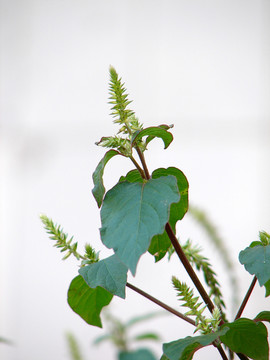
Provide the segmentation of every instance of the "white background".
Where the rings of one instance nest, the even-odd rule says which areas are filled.
[[[4,360],[28,360],[69,359],[64,332],[71,331],[79,340],[85,359],[114,359],[114,349],[109,346],[92,347],[94,337],[104,334],[102,330],[89,326],[70,309],[66,301],[66,294],[70,281],[77,275],[78,265],[74,259],[61,262],[61,255],[43,230],[39,217],[39,213],[45,213],[63,226],[65,231],[75,236],[81,251],[85,242],[90,242],[105,257],[110,253],[99,241],[99,212],[91,193],[92,183],[91,176],[104,151],[93,144],[103,136],[117,133],[117,128],[111,121],[108,100],[108,68],[111,63],[123,78],[133,103],[131,107],[144,125],[174,124],[174,143],[164,152],[162,141],[156,140],[145,155],[150,168],[175,166],[184,171],[190,182],[190,202],[207,211],[220,233],[236,266],[235,273],[239,279],[239,297],[243,298],[252,278],[237,261],[239,252],[258,237],[258,230],[270,231],[270,161],[270,141],[269,4],[267,0],[209,1],[157,0],[153,1],[115,0],[106,1],[78,0],[1,0],[1,91],[0,176],[1,202],[0,232],[1,240],[0,265],[0,336],[13,340],[13,346],[0,344],[0,358]],[[146,254],[139,263],[136,280],[129,276],[131,282],[171,305],[180,308],[169,281],[172,275],[187,281],[184,270],[176,258],[168,265],[166,258],[154,267],[152,258]],[[189,237],[204,248],[204,252],[216,267],[232,319],[232,294],[227,273],[217,252],[191,218],[187,216],[178,226],[180,239],[184,241]],[[123,320],[158,308],[128,289],[126,301],[113,299],[111,312]],[[192,334],[193,327],[169,316],[150,321],[146,329],[159,331],[165,343]],[[132,167],[123,159],[114,158],[104,171],[107,190]],[[243,315],[252,317],[269,306],[269,299],[263,300],[264,290],[257,286]],[[205,349],[195,355],[193,359],[218,359],[220,355],[213,349]],[[159,345],[152,347],[159,357],[162,349]]]

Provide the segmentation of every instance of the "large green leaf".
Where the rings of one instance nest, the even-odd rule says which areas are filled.
[[[160,168],[155,170],[152,174],[152,178],[158,178],[162,176],[166,176],[171,175],[175,176],[177,180],[177,184],[180,195],[180,202],[171,204],[169,222],[174,232],[177,221],[182,219],[186,213],[188,209],[188,189],[189,185],[187,180],[183,172],[178,169],[174,167],[170,167],[166,169]],[[165,230],[162,234],[156,235],[152,238],[150,246],[148,250],[151,254],[155,256],[156,262],[162,259],[166,254],[171,244],[170,240]],[[121,182],[125,181],[132,182],[141,182],[143,181],[138,170],[133,170],[128,172],[126,176],[122,176],[119,181]]]
[[[139,350],[131,351],[124,351],[119,353],[119,360],[156,360],[156,358],[153,354],[149,349],[137,349]]]
[[[82,275],[87,284],[92,288],[99,286],[105,289],[111,293],[111,294],[116,295],[122,298],[125,298],[125,288],[127,280],[127,267],[120,261],[116,255],[113,255],[109,257],[100,261],[81,268],[79,271],[80,275]]]
[[[132,140],[133,145],[136,141],[141,140],[144,136],[148,136],[146,143],[147,144],[156,137],[158,137],[162,139],[164,143],[165,149],[168,147],[173,140],[173,135],[169,132],[163,127],[149,127],[139,131],[138,131]]]
[[[93,195],[97,202],[99,208],[102,204],[103,199],[105,192],[105,188],[103,183],[103,179],[104,169],[109,160],[116,155],[123,155],[118,152],[119,151],[113,150],[108,150],[102,159],[97,166],[92,176],[94,184],[94,188],[92,190]]]
[[[134,275],[138,261],[141,255],[146,252],[150,244],[151,239],[154,235],[163,233],[165,225],[169,219],[169,210],[172,203],[179,201],[180,197],[178,190],[176,178],[173,176],[166,176],[140,183],[121,182],[108,191],[104,199],[101,211],[101,217],[102,227],[100,230],[102,242],[109,248],[113,248],[116,254],[127,266]]]
[[[166,169],[160,168],[155,170],[152,175],[152,178],[158,178],[162,176],[166,176],[171,175],[175,176],[177,180],[177,185],[179,190],[180,196],[180,201],[171,205],[169,222],[175,234],[175,229],[177,221],[182,219],[186,213],[188,209],[188,189],[189,185],[187,180],[183,172],[178,169],[174,167],[170,167]],[[158,261],[166,255],[167,251],[171,244],[170,240],[165,230],[164,233],[160,235],[157,235],[152,238],[150,246],[148,250],[151,254],[155,256],[155,260]]]
[[[188,337],[168,343],[163,344],[163,357],[160,359],[177,360],[191,360],[195,352],[201,348],[210,345],[214,341],[221,335],[225,334],[228,329],[224,328],[224,329],[215,333],[193,337],[188,336]]]
[[[242,318],[230,323],[223,324],[225,327],[230,329],[222,336],[220,336],[221,341],[226,345],[233,351],[237,353],[241,353],[245,355],[254,360],[269,360],[269,350],[267,338],[267,330],[265,326],[260,322],[257,323],[249,319]]]
[[[108,291],[100,287],[93,289],[88,286],[81,275],[79,275],[73,279],[70,285],[68,292],[68,303],[74,312],[75,312],[89,324],[99,327],[102,327],[102,325],[100,317],[100,313],[103,307],[109,304],[113,297]]]
[[[239,259],[240,263],[244,265],[246,270],[251,274],[256,276],[259,282],[260,286],[263,286],[266,282],[270,280],[270,245],[264,246],[257,245],[253,247],[249,247],[239,253]]]

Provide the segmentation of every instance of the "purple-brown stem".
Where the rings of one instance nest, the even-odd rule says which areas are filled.
[[[257,278],[255,275],[248,290],[246,294],[238,311],[236,317],[235,315],[235,320],[236,320],[241,317],[242,314],[248,301],[251,294],[253,290],[257,280]]]
[[[168,311],[182,319],[191,324],[194,326],[195,326],[195,321],[191,319],[183,314],[177,311],[166,304],[157,299],[149,294],[140,289],[133,285],[127,282],[126,285],[128,287],[134,291],[138,293],[146,298],[151,301]]]

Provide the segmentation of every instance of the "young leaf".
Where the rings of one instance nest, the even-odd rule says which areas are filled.
[[[99,286],[105,289],[111,293],[111,294],[116,295],[122,298],[125,298],[125,288],[127,280],[127,274],[128,268],[122,263],[121,263],[116,255],[113,255],[109,257],[100,261],[87,266],[83,267],[79,270],[80,275],[84,278],[85,282],[92,288]]]
[[[149,127],[137,132],[132,140],[132,144],[136,144],[137,141],[141,140],[144,136],[148,136],[147,142],[146,140],[146,145],[153,139],[156,137],[158,137],[162,139],[164,143],[165,149],[168,147],[173,140],[173,135],[164,128],[162,127]]]
[[[127,266],[131,271],[135,274],[138,261],[141,255],[147,251],[152,237],[157,234],[163,233],[165,225],[169,219],[169,210],[172,203],[179,201],[180,197],[178,190],[176,178],[173,176],[167,176],[156,179],[151,179],[145,183],[137,183],[121,182],[108,191],[104,199],[101,211],[101,217],[102,227],[100,230],[102,242],[109,248],[113,248],[116,254]]]
[[[163,344],[163,353],[164,359],[173,360],[191,360],[195,352],[201,348],[209,345],[213,343],[220,335],[224,335],[228,329],[224,328],[224,329],[215,333],[193,337],[188,336],[188,337],[168,343]]]
[[[259,282],[260,286],[262,286],[270,280],[270,245],[264,246],[257,245],[251,248],[249,247],[239,253],[239,259],[240,263],[244,265],[246,270],[251,274],[256,276]]]
[[[137,349],[139,350],[132,351],[128,351],[120,352],[119,355],[119,360],[156,360],[156,358],[150,350],[146,349]]]
[[[132,183],[135,182],[143,182],[143,180],[141,176],[139,171],[135,169],[136,170],[132,170],[127,173],[126,176],[121,176],[119,180],[119,182],[122,182],[127,181]]]
[[[270,322],[270,311],[263,311],[261,312],[255,317],[254,321],[265,321]]]
[[[186,213],[188,209],[188,189],[189,185],[187,180],[183,172],[178,169],[174,167],[170,167],[166,169],[164,168],[156,169],[152,174],[152,178],[156,179],[162,176],[166,176],[171,175],[175,176],[177,180],[177,184],[180,195],[180,201],[171,205],[169,222],[174,232],[175,232],[175,229],[177,221],[182,219]],[[155,260],[158,261],[163,258],[166,254],[169,247],[171,243],[165,230],[163,234],[154,236],[151,241],[151,244],[148,250],[151,254],[155,256]]]
[[[267,330],[265,326],[260,322],[256,323],[250,319],[242,318],[230,323],[223,324],[225,328],[230,328],[224,335],[220,336],[220,340],[226,345],[233,351],[237,353],[241,353],[245,355],[254,360],[269,360],[269,350],[267,338]]]
[[[70,285],[68,292],[68,303],[72,309],[76,313],[89,324],[99,327],[102,327],[102,325],[100,317],[100,313],[103,307],[109,304],[113,297],[108,291],[100,287],[93,289],[88,286],[81,275],[79,275],[73,279]]]
[[[105,192],[105,188],[103,183],[103,179],[104,169],[109,160],[116,155],[123,155],[118,152],[119,151],[113,150],[108,150],[102,159],[97,166],[92,176],[94,184],[94,188],[92,190],[93,195],[97,202],[99,208],[100,207],[101,207],[103,199]]]

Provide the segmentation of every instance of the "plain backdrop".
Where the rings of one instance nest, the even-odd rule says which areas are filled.
[[[51,217],[79,242],[79,249],[83,251],[84,242],[89,242],[105,257],[112,252],[102,246],[99,236],[100,221],[98,208],[91,194],[92,184],[91,175],[105,151],[93,144],[103,136],[115,134],[117,129],[109,115],[108,95],[109,65],[113,65],[123,79],[133,102],[130,106],[145,125],[174,124],[172,145],[165,152],[161,140],[155,140],[145,155],[151,171],[158,167],[176,166],[186,174],[190,185],[190,203],[204,210],[215,224],[235,265],[234,273],[239,279],[239,300],[245,294],[252,278],[238,262],[238,253],[257,238],[259,229],[270,232],[270,110],[269,106],[270,84],[269,60],[270,20],[270,6],[268,0],[154,0],[99,0],[0,0],[1,56],[0,199],[0,336],[12,340],[12,345],[0,344],[0,358],[4,360],[28,360],[69,359],[65,333],[71,331],[78,340],[85,360],[98,359],[115,359],[115,349],[108,344],[98,347],[92,345],[93,339],[103,334],[103,330],[89,326],[69,308],[66,299],[69,282],[77,275],[78,265],[75,258],[62,262],[60,253],[43,229],[38,215],[42,212]],[[170,282],[172,274],[188,282],[185,272],[176,257],[169,263],[165,258],[155,266],[152,258],[146,254],[141,258],[135,280],[130,274],[129,281],[181,311]],[[218,274],[231,319],[237,307],[233,302],[229,275],[218,252],[192,218],[187,215],[177,227],[181,242],[190,238],[204,249],[204,255],[210,258]],[[193,328],[172,316],[163,316],[138,327],[136,331],[157,330],[165,343],[194,333]],[[127,300],[113,299],[110,312],[124,321],[135,315],[158,310],[154,304],[127,289]],[[105,169],[105,183],[107,190],[132,167],[126,160],[114,158]],[[269,306],[269,299],[264,300],[264,290],[257,285],[244,314],[251,317]],[[195,355],[194,359],[219,359],[219,354],[213,349],[205,349]],[[151,345],[157,356],[161,356],[161,344]]]

